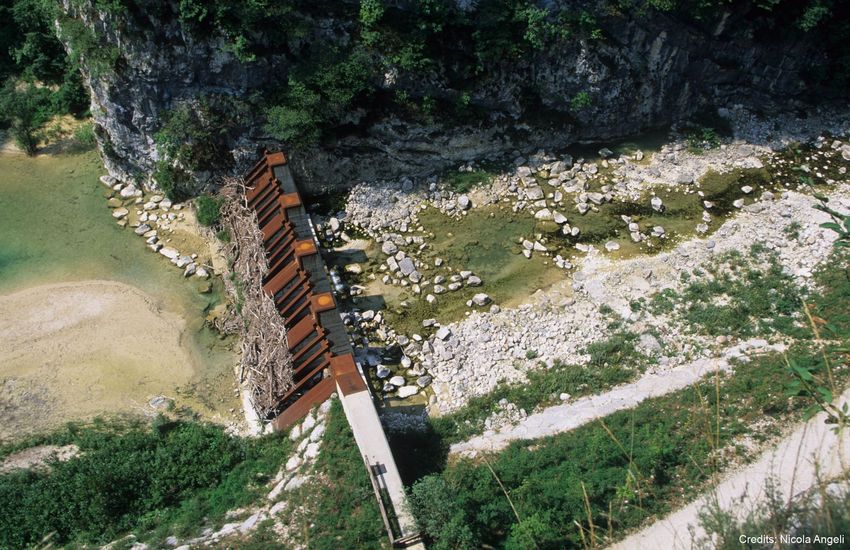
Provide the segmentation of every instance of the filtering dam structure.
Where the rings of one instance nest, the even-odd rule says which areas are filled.
[[[263,282],[263,288],[284,320],[286,339],[292,358],[292,384],[267,416],[276,430],[284,429],[301,419],[313,408],[337,392],[369,475],[391,543],[399,548],[423,548],[415,521],[407,508],[404,487],[361,366],[356,362],[349,338],[341,318],[311,221],[290,171],[285,153],[267,151],[244,177],[247,203],[256,213],[269,268]]]

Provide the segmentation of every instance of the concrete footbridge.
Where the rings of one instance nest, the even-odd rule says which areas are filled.
[[[278,152],[264,154],[245,176],[246,202],[256,213],[269,268],[262,287],[272,299],[285,324],[287,341],[292,357],[293,385],[278,399],[278,405],[268,416],[276,430],[284,429],[302,418],[313,408],[337,392],[368,472],[390,540],[394,547],[424,549],[415,521],[408,508],[403,484],[361,367],[355,360],[349,337],[341,320],[313,227],[291,174],[284,153]]]

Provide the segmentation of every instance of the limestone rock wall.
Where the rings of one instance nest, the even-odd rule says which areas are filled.
[[[351,185],[365,179],[429,173],[464,161],[506,151],[556,147],[579,141],[607,140],[682,120],[704,105],[750,104],[764,110],[793,107],[795,99],[806,99],[800,72],[812,61],[808,43],[773,36],[769,44],[758,41],[748,23],[731,12],[717,14],[716,22],[698,28],[666,16],[635,18],[613,14],[598,19],[606,37],[602,40],[564,40],[553,47],[491,68],[471,97],[471,103],[486,114],[474,125],[431,125],[385,116],[356,117],[356,131],[291,157],[300,184],[312,189]],[[286,81],[293,53],[316,37],[300,38],[288,55],[243,62],[223,49],[223,36],[192,37],[181,31],[174,5],[157,1],[158,9],[132,15],[99,13],[93,8],[74,8],[66,1],[65,12],[82,20],[120,53],[115,71],[100,75],[85,71],[92,94],[92,109],[98,138],[109,172],[119,178],[146,182],[158,155],[154,137],[166,112],[176,104],[212,94],[245,100],[262,88]],[[249,109],[229,143],[236,161],[231,170],[238,171],[264,146],[277,146],[263,130],[263,113]],[[438,77],[397,84],[415,93],[446,94]],[[340,37],[352,32],[352,22],[327,20],[318,26]],[[577,112],[569,103],[581,92],[590,93],[592,105]]]

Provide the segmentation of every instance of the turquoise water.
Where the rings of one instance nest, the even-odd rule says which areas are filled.
[[[187,390],[212,409],[233,406],[233,381],[232,366],[236,360],[229,341],[220,340],[204,323],[206,312],[218,302],[221,293],[200,294],[199,287],[205,283],[196,279],[184,279],[180,270],[173,268],[160,256],[150,251],[132,231],[120,228],[111,216],[106,199],[109,191],[97,178],[105,172],[96,151],[81,154],[43,155],[34,158],[12,153],[0,153],[0,295],[43,284],[99,279],[116,281],[139,288],[152,298],[159,307],[175,312],[187,321],[187,345],[193,357],[197,374],[196,379]]]

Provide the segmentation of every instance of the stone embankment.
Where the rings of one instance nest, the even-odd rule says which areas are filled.
[[[100,182],[113,191],[108,200],[108,205],[112,210],[112,215],[120,227],[129,227],[137,235],[142,238],[151,250],[160,254],[170,261],[173,265],[182,270],[185,277],[194,276],[203,279],[209,278],[212,267],[208,261],[200,259],[198,253],[182,253],[171,244],[171,238],[176,228],[181,227],[185,230],[188,222],[184,203],[175,203],[160,194],[150,194],[132,184],[125,184],[108,175],[100,177]]]

